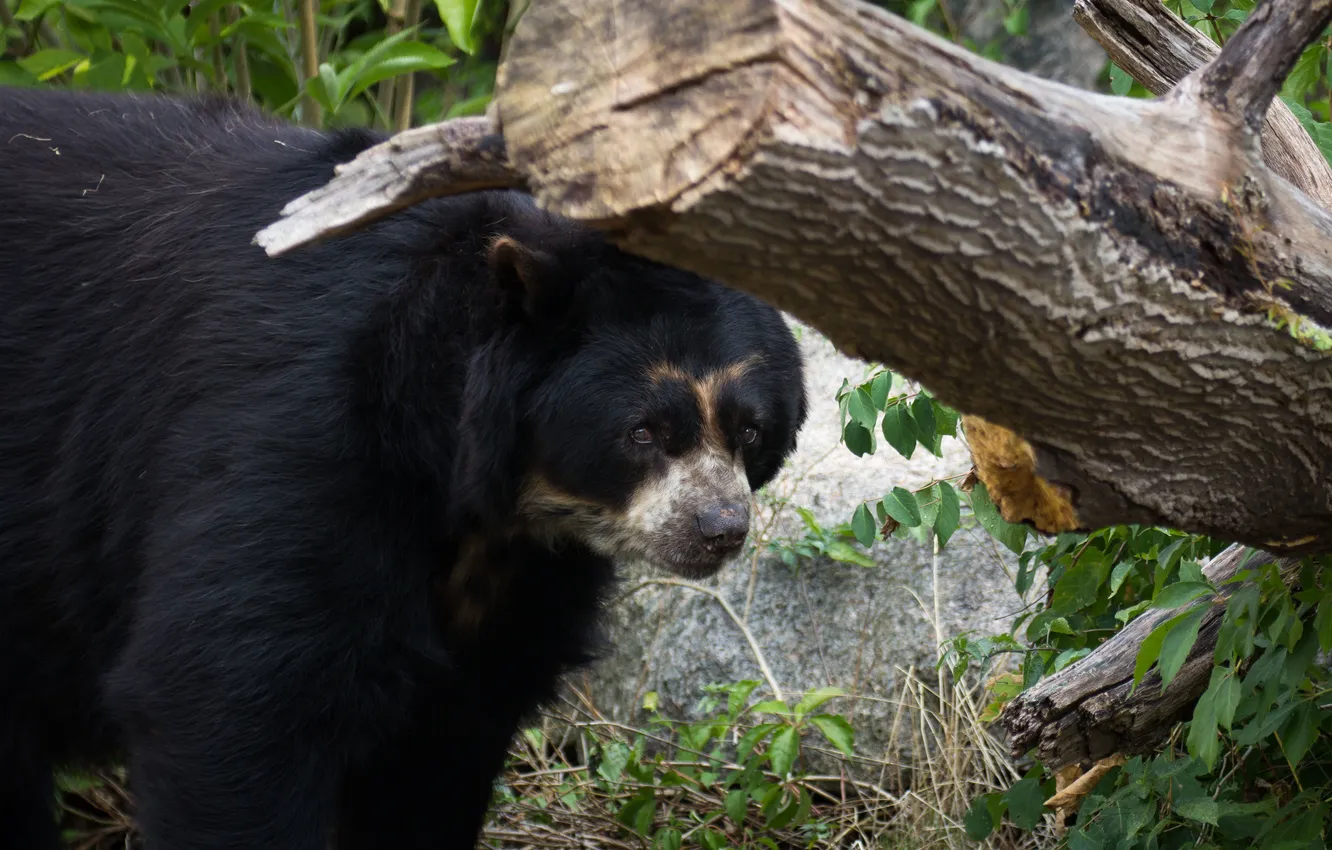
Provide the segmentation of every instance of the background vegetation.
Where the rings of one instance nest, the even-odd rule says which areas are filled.
[[[976,524],[1019,557],[1015,588],[1028,604],[1003,634],[941,636],[938,669],[907,672],[899,701],[908,760],[882,764],[877,784],[810,769],[810,753],[858,760],[854,727],[835,688],[776,700],[771,682],[719,683],[700,695],[708,719],[685,724],[656,713],[646,729],[621,727],[572,696],[518,740],[486,840],[494,846],[576,847],[580,835],[604,847],[702,848],[1064,846],[1079,850],[1255,847],[1274,850],[1324,847],[1332,792],[1332,685],[1325,662],[1332,645],[1332,579],[1327,559],[1306,561],[1293,592],[1271,568],[1245,572],[1246,584],[1224,601],[1199,568],[1224,543],[1161,529],[1122,527],[1046,540],[1001,520],[982,487],[947,479],[913,491],[891,484],[836,528],[824,528],[798,505],[798,493],[764,494],[760,504],[770,518],[794,510],[804,518],[804,535],[781,539],[758,534],[751,556],[773,551],[793,569],[820,556],[872,567],[864,549],[908,537],[943,548],[960,527]],[[0,84],[131,90],[225,92],[307,125],[400,128],[486,109],[504,33],[521,10],[499,0],[262,0],[255,2],[156,0],[0,0]],[[1189,721],[1174,729],[1164,753],[1131,760],[1105,774],[1065,830],[1043,806],[1055,784],[1039,763],[1012,763],[987,726],[1008,698],[1079,659],[1150,607],[1179,610],[1144,646],[1139,674],[1157,664],[1168,681],[1190,649],[1205,605],[1226,606],[1210,687]],[[862,382],[839,390],[845,448],[854,453],[940,451],[943,440],[958,436],[957,414],[892,373],[873,367]],[[126,776],[115,772],[65,776],[58,802],[74,847],[121,847],[132,841]],[[1328,63],[1332,36],[1306,50],[1282,94],[1332,161]],[[996,44],[967,43],[949,6],[934,0],[885,0],[884,7],[982,53],[998,57],[1003,39],[1025,36],[1028,0],[1002,0],[1005,34]],[[1253,0],[1165,0],[1168,7],[1215,40],[1224,41],[1254,6]],[[1108,63],[1102,85],[1118,95],[1149,96]]]

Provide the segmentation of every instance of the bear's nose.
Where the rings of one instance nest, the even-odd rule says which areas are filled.
[[[743,504],[720,504],[697,513],[697,522],[700,533],[709,546],[720,548],[733,548],[742,544],[748,532],[749,522],[748,507]]]

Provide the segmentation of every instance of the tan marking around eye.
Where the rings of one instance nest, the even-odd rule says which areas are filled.
[[[671,364],[657,364],[650,373],[688,382],[696,397],[700,412],[702,441],[705,446],[722,453],[729,453],[725,434],[718,417],[718,402],[721,389],[729,383],[741,380],[747,372],[762,360],[758,355],[753,355],[740,362],[729,364],[721,369],[706,374],[700,378],[685,376],[683,372]]]

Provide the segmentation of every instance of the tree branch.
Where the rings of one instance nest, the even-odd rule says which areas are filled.
[[[1218,58],[1200,74],[1200,89],[1203,100],[1219,110],[1242,118],[1256,134],[1260,129],[1268,109],[1305,48],[1332,22],[1332,0],[1266,0],[1259,4],[1222,49]]]
[[[1104,48],[1112,61],[1154,94],[1163,95],[1196,70],[1216,58],[1220,50],[1210,39],[1175,15],[1157,0],[1076,0],[1072,15],[1086,32]],[[1262,143],[1264,159],[1274,172],[1288,180],[1326,209],[1332,210],[1332,169],[1313,140],[1286,105],[1277,100],[1268,111]]]
[[[1332,551],[1332,365],[1319,324],[1332,326],[1332,215],[1265,166],[1242,121],[1202,101],[1196,83],[1155,102],[1105,97],[1069,89],[990,62],[854,0],[675,0],[668,4],[609,4],[601,0],[546,0],[527,11],[507,48],[495,99],[510,165],[480,168],[492,185],[526,183],[542,207],[602,227],[627,250],[711,276],[765,299],[817,328],[847,353],[884,363],[931,388],[943,401],[1021,435],[1033,448],[1037,474],[1071,494],[1079,523],[1088,528],[1131,522],[1165,525],[1286,551]],[[274,254],[427,196],[487,184],[450,147],[401,144],[402,174],[388,149],[364,154],[366,168],[345,169],[318,203],[298,202],[259,239]],[[466,180],[456,187],[431,172],[433,155]]]
[[[1011,749],[1016,758],[1034,749],[1036,758],[1051,772],[1074,763],[1094,762],[1116,753],[1132,755],[1156,750],[1176,722],[1185,718],[1209,684],[1215,647],[1224,611],[1223,604],[1212,604],[1201,623],[1195,644],[1169,687],[1162,692],[1159,672],[1154,668],[1133,691],[1132,682],[1138,651],[1145,638],[1159,625],[1182,611],[1147,611],[1086,657],[1013,698],[998,719],[1011,735]],[[1226,599],[1239,585],[1223,584],[1244,569],[1252,569],[1275,560],[1270,556],[1254,554],[1237,545],[1222,552],[1203,571]],[[1277,561],[1288,575],[1298,569],[1298,558]]]

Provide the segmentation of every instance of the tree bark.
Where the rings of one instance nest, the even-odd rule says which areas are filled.
[[[526,184],[545,208],[606,228],[626,249],[723,279],[812,323],[846,352],[885,363],[924,383],[946,402],[1021,434],[1034,447],[1039,475],[1071,492],[1080,524],[1158,523],[1275,549],[1332,550],[1332,359],[1272,319],[1332,325],[1332,215],[1262,163],[1249,119],[1274,90],[1250,60],[1289,63],[1292,37],[1234,36],[1221,73],[1189,76],[1164,99],[1141,101],[1086,94],[988,62],[879,10],[850,0],[748,0],[720,5],[701,0],[627,6],[595,0],[554,0],[533,6],[520,22],[500,71],[496,108],[511,170],[495,184]],[[305,203],[305,210],[259,235],[277,254],[329,227],[355,226],[376,214]],[[355,188],[358,165],[351,164],[338,185]],[[1278,13],[1305,0],[1266,0]]]

